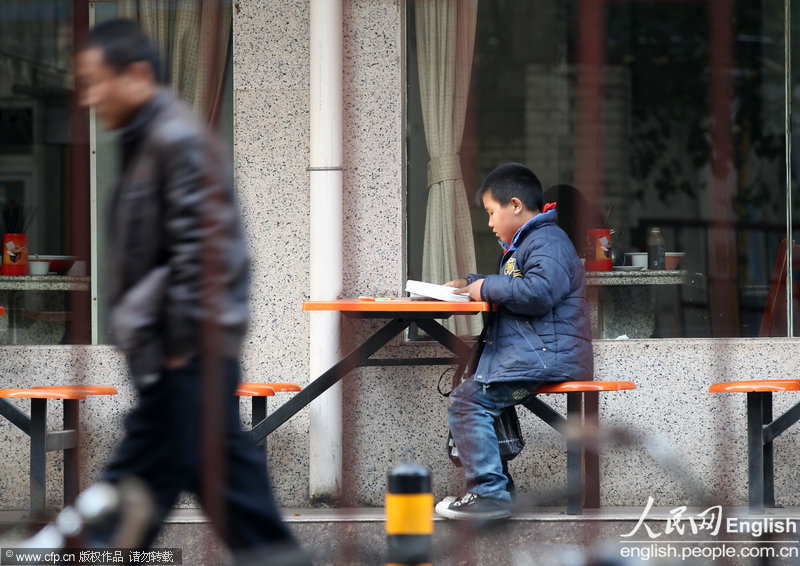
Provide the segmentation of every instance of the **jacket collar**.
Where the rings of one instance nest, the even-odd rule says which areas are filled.
[[[136,112],[128,123],[119,130],[120,138],[124,153],[126,153],[135,148],[144,137],[147,130],[158,114],[160,109],[167,103],[171,95],[166,89],[160,88],[153,97],[143,104]]]
[[[557,221],[557,212],[555,208],[551,208],[545,212],[540,213],[527,221],[524,225],[519,228],[510,242],[498,241],[503,250],[505,255],[516,250],[520,241],[524,239],[529,232],[547,225],[555,224]]]

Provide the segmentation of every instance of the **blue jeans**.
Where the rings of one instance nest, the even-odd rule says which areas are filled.
[[[508,490],[508,480],[503,471],[498,442],[494,426],[494,419],[507,407],[523,403],[544,383],[540,381],[517,381],[486,384],[480,383],[471,378],[464,381],[454,389],[450,397],[451,401],[448,411],[448,421],[451,433],[465,471],[468,491],[480,496],[510,501],[511,496]]]

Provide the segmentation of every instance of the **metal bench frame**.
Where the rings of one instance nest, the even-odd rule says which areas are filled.
[[[7,419],[15,426],[30,437],[30,464],[29,468],[31,512],[36,513],[43,513],[46,505],[46,452],[63,451],[63,492],[65,505],[72,503],[77,496],[80,488],[78,447],[79,423],[79,402],[83,399],[54,399],[63,401],[63,430],[47,431],[47,402],[51,399],[39,398],[30,398],[31,412],[29,417],[6,399],[0,397],[0,414]]]
[[[566,434],[568,430],[581,430],[585,427],[594,427],[595,431],[599,423],[599,392],[595,391],[564,393],[567,397],[567,417],[563,416],[537,396],[529,398],[523,404],[526,408],[549,426],[566,437],[567,449],[567,515],[581,515],[584,508],[600,508],[600,488],[599,455],[595,449],[587,446],[583,440]]]
[[[775,508],[774,477],[774,457],[773,440],[800,420],[800,401],[776,419],[773,419],[773,392],[747,392],[748,479],[749,499],[749,506],[751,510],[761,511],[766,506]]]

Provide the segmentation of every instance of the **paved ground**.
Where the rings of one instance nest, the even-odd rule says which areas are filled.
[[[667,519],[673,516],[672,508],[652,508],[648,514],[649,524],[658,537],[653,538],[641,527],[634,537],[621,536],[634,530],[643,510],[639,508],[619,507],[587,512],[581,516],[567,516],[561,508],[542,508],[519,514],[492,532],[486,529],[475,532],[464,528],[464,523],[436,520],[434,546],[443,554],[433,562],[439,566],[463,565],[516,566],[531,564],[577,566],[585,561],[588,549],[593,556],[621,557],[622,547],[636,547],[644,551],[655,552],[672,545],[680,552],[688,546],[710,550],[726,545],[738,553],[749,540],[748,547],[791,546],[797,549],[798,533],[777,534],[771,537],[724,533],[713,537],[702,531],[692,536],[690,525],[683,521],[683,532],[664,533]],[[386,540],[383,509],[359,508],[355,509],[284,509],[284,515],[299,539],[320,565],[336,565],[381,564]],[[182,548],[185,566],[217,566],[224,563],[224,553],[211,532],[202,513],[192,509],[181,509],[171,515],[158,542],[157,547]],[[724,508],[724,518],[746,519],[761,525],[778,520],[794,521],[800,529],[800,507],[790,507],[749,515],[744,508]],[[9,532],[7,528],[25,521],[27,513],[18,511],[2,511],[0,515],[0,525],[5,525],[6,535],[0,535],[0,546],[13,546],[20,538],[19,530]],[[747,565],[759,563],[739,556],[726,563]],[[683,516],[693,517],[704,509],[688,508]],[[675,560],[685,566],[698,562]],[[770,564],[788,564],[792,562],[776,560]],[[672,564],[662,561],[645,564]],[[795,541],[790,546],[782,541]]]

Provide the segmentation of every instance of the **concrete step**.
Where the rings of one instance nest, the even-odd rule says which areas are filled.
[[[519,515],[491,530],[485,527],[479,532],[468,529],[465,523],[435,519],[434,546],[448,556],[438,556],[434,563],[438,565],[480,565],[497,566],[527,564],[530,556],[549,556],[542,564],[560,565],[568,557],[570,564],[585,543],[617,536],[632,529],[642,510],[615,509],[615,513],[589,514],[578,517],[567,516],[561,509],[543,509]],[[313,557],[315,565],[382,565],[386,547],[385,520],[383,509],[362,509],[286,509],[283,516],[303,546]],[[213,536],[205,518],[195,510],[180,510],[172,514],[161,535],[158,546],[183,548],[185,564],[211,565],[207,558],[211,553],[219,552],[219,546],[208,547]]]
[[[510,520],[475,531],[462,522],[435,520],[434,545],[440,554],[433,561],[438,566],[486,565],[491,566],[518,566],[532,564],[577,566],[585,563],[587,554],[614,558],[620,565],[621,547],[636,547],[654,553],[672,543],[679,551],[688,545],[705,548],[717,548],[727,539],[739,547],[747,541],[769,547],[769,537],[724,533],[714,537],[702,532],[692,536],[688,523],[683,522],[684,533],[663,534],[652,540],[642,527],[633,538],[622,537],[635,528],[642,514],[642,508],[616,507],[587,512],[580,516],[567,516],[561,508],[541,508],[518,514]],[[382,565],[386,544],[383,509],[360,508],[356,509],[284,509],[284,517],[303,546],[313,557],[315,565]],[[227,555],[212,532],[206,518],[200,510],[179,508],[170,515],[155,546],[163,548],[181,548],[184,566],[216,566],[227,563]],[[724,518],[752,519],[762,525],[767,521],[794,521],[800,528],[800,508],[771,509],[762,514],[750,515],[742,508],[724,508]],[[648,514],[648,522],[655,532],[663,532],[668,518],[675,517],[671,508],[652,508]],[[25,512],[0,512],[0,526],[24,523],[26,516]],[[0,535],[0,546],[9,547],[19,540],[19,530]],[[773,540],[792,540],[796,549],[798,532],[772,536]],[[694,516],[703,509],[688,508],[683,516]],[[729,564],[751,564],[750,560],[735,558]],[[774,560],[771,564],[788,564],[797,562]],[[700,562],[674,560],[685,565]]]

